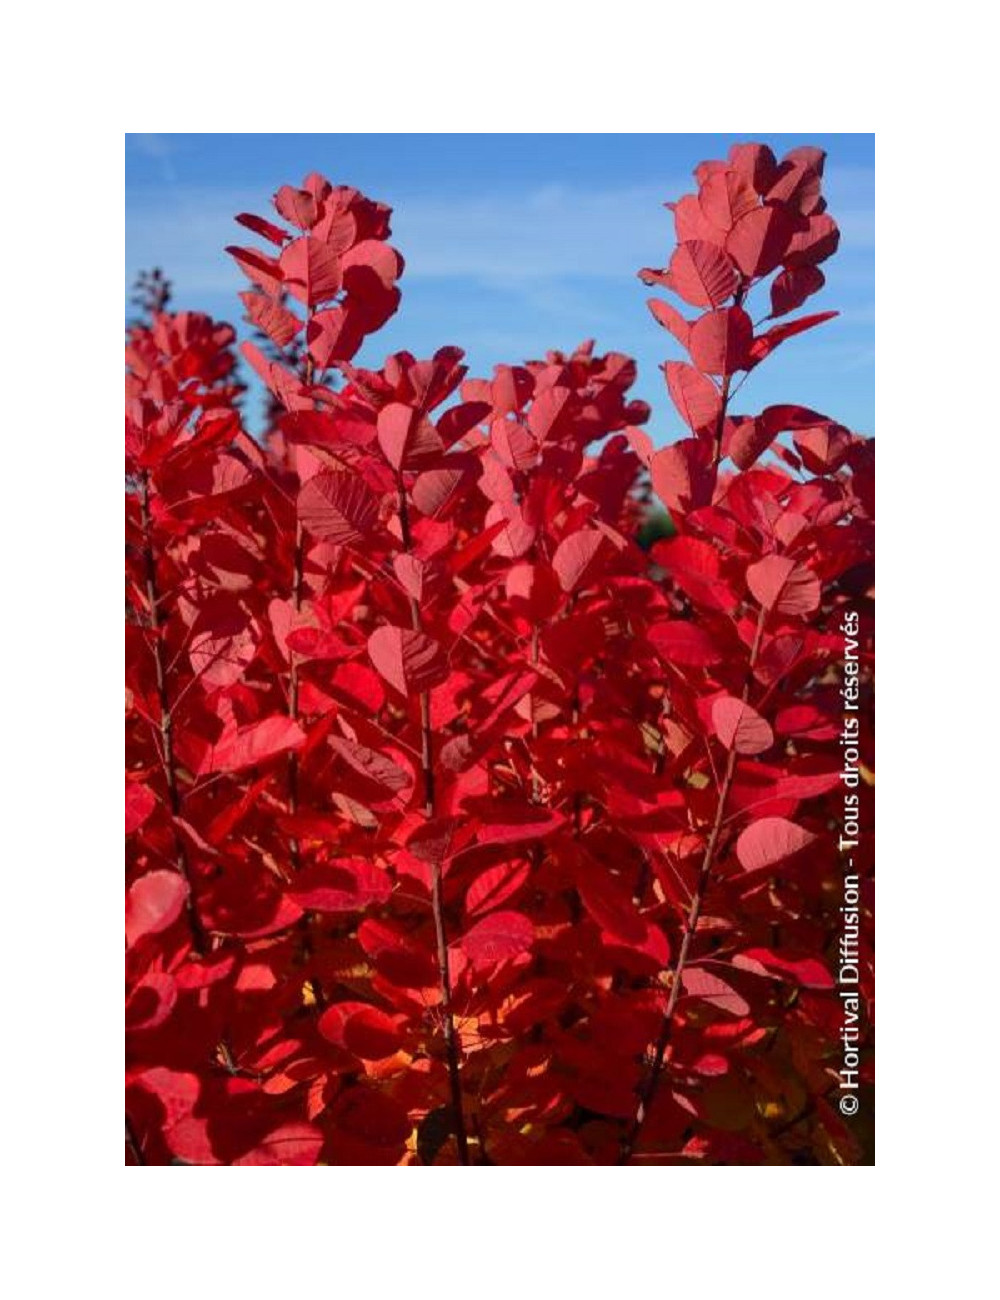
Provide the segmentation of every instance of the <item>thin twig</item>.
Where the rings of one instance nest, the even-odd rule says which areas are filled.
[[[455,1132],[460,1163],[467,1166],[470,1162],[461,1087],[459,1048],[454,1021],[447,938],[444,916],[441,862],[436,857],[432,865],[432,900],[441,1001],[441,1012]],[[424,789],[424,816],[429,820],[435,816],[435,795],[433,738],[429,690],[420,693],[421,739],[421,761]],[[401,472],[398,477],[398,501],[402,542],[407,553],[412,553],[412,537],[405,484]],[[423,631],[418,599],[410,596],[411,625],[414,631]]]
[[[726,806],[737,764],[737,753],[734,747],[729,753],[712,826],[703,857],[694,895],[691,901],[677,958],[673,968],[669,995],[654,1053],[653,1062],[640,1092],[635,1114],[621,1145],[618,1164],[627,1164],[631,1158],[638,1138],[659,1085],[664,1067],[668,1062],[676,1008],[681,994],[684,970],[698,925],[713,866],[723,824]],[[762,639],[767,610],[761,608],[758,619],[742,694],[742,702],[747,703],[754,668]]]
[[[631,1159],[638,1139],[659,1086],[665,1066],[668,1062],[676,1009],[682,991],[684,971],[699,922],[704,901],[710,881],[725,816],[726,805],[737,765],[737,752],[733,747],[729,753],[718,795],[715,814],[703,856],[694,894],[687,915],[680,947],[672,972],[669,992],[651,1066],[640,1089],[635,1113],[628,1129],[621,1141],[618,1164],[627,1164]],[[759,614],[742,693],[743,704],[747,702],[766,617],[766,610],[762,607]],[[716,471],[722,454],[722,440],[729,396],[730,378],[727,374],[722,385],[720,407],[715,434],[715,452],[714,467]],[[742,291],[737,296],[738,305],[744,295]]]
[[[144,471],[140,480],[140,498],[143,545],[146,573],[146,593],[149,606],[158,701],[160,710],[160,748],[172,818],[180,817],[181,801],[173,750],[172,719],[164,660],[162,630],[160,617],[155,554],[152,537],[152,524],[149,506],[149,473]],[[175,867],[188,884],[187,910],[194,949],[201,956],[207,951],[207,938],[197,910],[193,882],[185,847],[175,822],[173,828],[176,850]]]
[[[296,503],[296,524],[291,591],[292,604],[296,616],[301,612],[304,576],[305,538]],[[299,809],[299,763],[297,751],[293,751],[288,755],[287,774],[289,815],[294,818]],[[299,692],[298,660],[294,651],[289,650],[289,694],[288,715],[292,722],[298,722]],[[313,364],[308,345],[308,327],[314,311],[309,306],[306,322],[305,352],[303,364],[305,386],[311,387],[313,378]],[[290,838],[290,855],[293,871],[298,871],[300,864],[300,854],[298,838],[293,834]]]

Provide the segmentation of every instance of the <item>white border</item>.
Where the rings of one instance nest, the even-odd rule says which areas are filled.
[[[360,9],[187,4],[101,21],[89,10],[34,38],[46,59],[18,58],[7,92],[31,114],[14,117],[6,154],[7,204],[4,569],[7,798],[4,909],[6,1163],[16,1198],[9,1269],[30,1269],[38,1295],[119,1280],[141,1295],[271,1295],[308,1281],[429,1295],[459,1289],[547,1294],[656,1294],[692,1280],[750,1295],[790,1283],[819,1295],[868,1293],[872,1174],[810,1175],[808,1187],[767,1174],[633,1175],[560,1170],[492,1173],[472,1191],[449,1174],[417,1192],[394,1174],[329,1170],[276,1192],[230,1176],[225,1190],[187,1172],[183,1189],[121,1168],[120,1053],[120,386],[121,115],[130,127],[451,131],[617,131],[692,128],[766,137],[760,126],[880,128],[881,302],[880,349],[882,555],[883,838],[880,932],[891,955],[882,965],[889,1024],[880,1041],[887,1163],[911,1217],[907,1249],[894,1260],[895,1284],[922,1258],[924,1210],[906,1192],[990,1124],[991,1105],[978,1097],[991,1031],[977,1016],[987,974],[975,973],[976,952],[992,952],[993,776],[995,586],[974,559],[994,552],[991,444],[995,363],[993,145],[976,141],[976,104],[949,120],[949,98],[992,88],[990,69],[975,70],[976,32],[892,30],[880,36],[874,7],[848,3],[813,16],[790,4],[660,9],[621,1],[605,12],[571,4]],[[932,1045],[936,1104],[924,1089]],[[971,1188],[964,1180],[948,1192],[957,1207]]]

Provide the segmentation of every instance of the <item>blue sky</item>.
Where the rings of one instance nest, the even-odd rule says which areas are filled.
[[[700,160],[723,156],[735,140],[765,139],[779,154],[799,143],[818,144],[829,151],[825,185],[830,211],[842,228],[841,250],[823,266],[828,285],[804,310],[839,309],[840,318],[786,343],[745,383],[736,412],[749,414],[775,402],[797,402],[816,408],[859,432],[874,433],[874,137],[870,135],[747,135],[126,135],[126,286],[140,269],[160,265],[174,284],[174,307],[204,310],[245,330],[237,294],[247,284],[223,247],[254,242],[232,219],[239,210],[271,215],[269,197],[282,183],[297,183],[313,169],[393,206],[393,243],[406,258],[401,309],[385,328],[367,342],[356,360],[372,367],[400,348],[425,357],[446,343],[464,347],[472,374],[488,376],[497,362],[514,363],[594,337],[600,351],[619,350],[637,358],[640,373],[634,392],[654,407],[647,431],[661,445],[685,434],[668,398],[659,364],[681,353],[644,307],[649,293],[635,276],[640,266],[664,266],[673,245],[672,217],[661,205],[692,188],[691,170]],[[255,424],[260,402],[252,395],[247,414]]]

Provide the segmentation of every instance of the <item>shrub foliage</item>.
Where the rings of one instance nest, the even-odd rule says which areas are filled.
[[[373,371],[352,364],[360,345],[398,309],[403,259],[391,245],[388,208],[314,174],[277,192],[271,217],[237,216],[256,244],[229,250],[249,282],[241,302],[258,338],[241,350],[268,390],[272,419],[263,441],[244,429],[233,329],[194,312],[170,313],[158,278],[126,340],[127,1162],[157,1164],[376,1164],[857,1163],[861,1146],[835,1105],[843,1053],[838,943],[843,931],[843,649],[849,632],[861,665],[852,685],[867,756],[872,664],[873,445],[821,413],[790,404],[737,415],[741,384],[778,347],[835,313],[791,315],[824,286],[821,268],[840,238],[822,196],[823,153],[803,147],[779,162],[765,145],[745,144],[695,170],[697,189],[672,206],[678,242],[667,267],[639,273],[661,292],[649,307],[688,359],[664,364],[666,389],[686,434],[658,450],[644,431],[650,409],[629,396],[636,364],[590,344],[470,379],[454,346],[423,360],[398,352]],[[869,1078],[871,827],[862,815],[855,858],[860,874],[862,1077]],[[645,551],[636,543],[650,486],[677,530]],[[872,773],[861,761],[861,810]]]

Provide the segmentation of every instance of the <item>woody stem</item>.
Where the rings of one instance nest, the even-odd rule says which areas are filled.
[[[435,857],[432,867],[431,889],[443,1026],[451,1102],[460,1164],[466,1165],[470,1163],[461,1087],[459,1049],[454,1020],[447,937],[444,917],[441,861]],[[429,820],[435,816],[435,791],[432,729],[429,690],[420,693],[421,749],[425,817]],[[404,550],[410,555],[413,547],[406,490],[401,473],[397,481],[399,517]],[[418,599],[410,596],[411,625],[414,631],[421,632],[422,622]]]
[[[150,508],[150,486],[148,472],[143,471],[140,481],[140,503],[143,549],[146,577],[146,592],[153,646],[156,686],[160,715],[159,726],[162,758],[172,819],[180,816],[181,800],[173,747],[173,726],[169,700],[158,587]],[[173,824],[176,868],[189,886],[186,905],[194,951],[202,956],[207,949],[207,938],[196,908],[193,884],[185,847],[175,823]]]
[[[668,998],[650,1069],[640,1090],[636,1111],[621,1144],[618,1163],[627,1164],[631,1158],[669,1058],[676,1009],[681,993],[684,973],[710,881],[725,815],[726,806],[737,764],[737,754],[735,748],[729,750],[726,767],[719,790],[715,814],[703,856],[695,891],[691,901],[677,958],[673,968]],[[742,693],[742,702],[747,704],[754,669],[762,640],[767,611],[763,607],[759,613]]]
[[[293,560],[293,567],[291,593],[293,608],[296,615],[300,612],[302,603],[304,568],[304,535],[301,522],[297,516]],[[289,717],[294,722],[298,720],[299,682],[297,657],[293,651],[289,651]],[[288,758],[288,812],[293,816],[298,812],[298,779],[299,769],[297,753],[293,751]],[[309,307],[307,311],[305,345],[306,350],[303,362],[304,383],[310,387],[313,379],[313,361],[308,349],[308,326],[313,314],[313,308]],[[290,841],[292,870],[298,870],[300,864],[298,838],[293,835]]]

